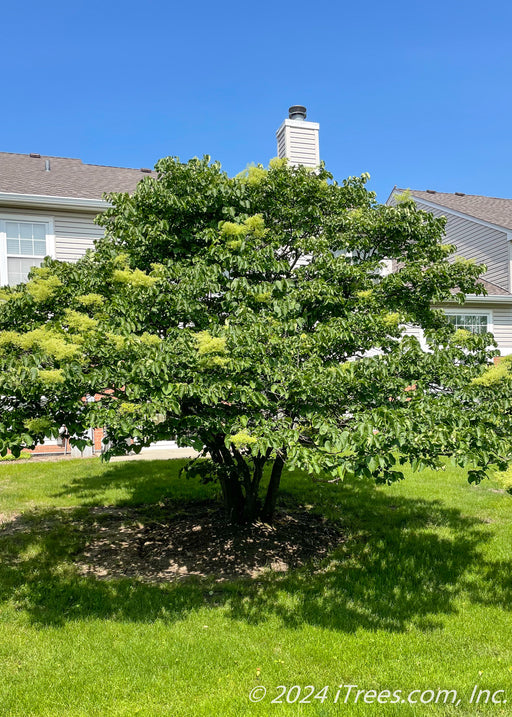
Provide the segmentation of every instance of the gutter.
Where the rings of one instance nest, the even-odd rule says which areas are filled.
[[[103,199],[98,199],[37,195],[24,194],[0,192],[0,206],[29,206],[51,208],[63,208],[87,210],[97,212],[103,211],[111,205]]]
[[[439,303],[446,304],[458,304],[461,308],[467,303],[499,303],[512,304],[512,294],[506,295],[491,295],[466,295],[465,299],[463,304],[459,304],[455,301],[444,301]]]

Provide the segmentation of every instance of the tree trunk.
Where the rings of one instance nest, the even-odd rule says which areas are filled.
[[[237,523],[242,522],[241,517],[243,517],[245,500],[241,488],[241,486],[236,476],[230,476],[220,479],[224,502],[224,505],[230,521]]]
[[[235,522],[239,522],[244,510],[244,497],[235,462],[230,452],[224,445],[224,436],[221,434],[215,437],[215,440],[209,451],[212,459],[214,463],[221,467],[220,475],[218,476],[222,491],[224,504],[229,520]]]
[[[229,520],[237,524],[248,524],[260,518],[267,522],[271,521],[274,513],[284,460],[279,454],[275,461],[272,470],[263,509],[259,497],[259,488],[263,474],[264,467],[269,457],[270,450],[265,454],[260,454],[252,458],[253,468],[240,452],[233,448],[229,450],[225,447],[224,438],[219,436],[215,444],[209,451],[212,459],[221,469],[218,476],[221,486],[224,504]]]
[[[272,522],[275,510],[280,481],[284,464],[284,459],[279,453],[274,462],[263,508],[261,514],[262,520],[269,523]]]
[[[245,484],[244,522],[252,522],[259,517],[260,503],[258,495],[259,487],[263,473],[264,466],[266,461],[266,456],[260,455],[253,458],[254,470],[250,482]]]

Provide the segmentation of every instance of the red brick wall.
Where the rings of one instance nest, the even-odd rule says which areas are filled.
[[[60,446],[55,444],[51,445],[37,445],[34,450],[24,449],[22,450],[27,450],[34,455],[46,455],[50,454],[57,455],[69,455],[71,451],[71,447],[68,441],[65,441],[64,445]],[[102,441],[104,434],[103,429],[94,429],[93,436],[93,452],[97,454],[101,453],[102,447]]]
[[[63,446],[55,445],[39,445],[34,449],[29,451],[31,454],[36,455],[52,454],[57,455],[69,455],[71,451],[71,448],[68,441],[65,441]],[[93,452],[97,454],[101,453],[102,447],[102,440],[104,436],[104,432],[102,428],[96,428],[93,432]],[[94,398],[98,401],[101,397],[101,394],[96,394]],[[107,393],[112,391],[106,390]]]
[[[36,454],[45,454],[52,453],[65,454],[65,447],[56,445],[38,445],[35,449],[30,451],[31,453]],[[68,452],[69,454],[69,447]]]
[[[104,435],[104,431],[100,428],[101,429],[94,429],[94,437],[93,442],[94,452],[99,453],[101,452],[102,446],[102,440]]]

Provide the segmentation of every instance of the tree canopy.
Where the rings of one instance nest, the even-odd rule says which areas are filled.
[[[196,447],[205,459],[190,463],[188,472],[220,483],[227,511],[233,520],[272,519],[282,467],[303,469],[319,480],[337,481],[353,475],[388,483],[401,477],[401,464],[442,469],[445,456],[470,467],[470,479],[478,482],[492,465],[504,467],[510,457],[511,395],[508,361],[492,368],[493,337],[454,329],[434,305],[483,291],[477,279],[483,268],[463,259],[448,260],[455,247],[443,244],[445,220],[419,210],[407,195],[394,206],[380,205],[366,188],[367,174],[337,183],[323,166],[317,172],[274,159],[267,170],[258,165],[231,179],[209,158],[182,163],[176,158],[164,158],[156,164],[157,177],[142,180],[133,194],[109,194],[110,206],[98,219],[106,234],[86,256],[72,265],[47,258],[24,285],[0,290],[0,454],[32,446],[65,426],[72,442],[83,447],[90,427],[106,427],[107,457],[138,450],[157,440],[175,438],[180,445]],[[404,333],[407,323],[423,327],[430,350],[424,352],[415,337]],[[382,272],[384,261],[394,262],[394,272]]]

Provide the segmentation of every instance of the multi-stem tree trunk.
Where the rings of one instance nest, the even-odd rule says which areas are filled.
[[[270,523],[274,515],[281,476],[284,465],[284,457],[280,453],[274,460],[269,481],[264,498],[260,497],[259,492],[265,466],[269,460],[270,454],[259,454],[247,460],[236,448],[226,449],[223,439],[217,441],[215,447],[209,451],[212,459],[219,469],[218,475],[222,491],[224,504],[230,521],[240,524],[249,523],[259,520]]]

